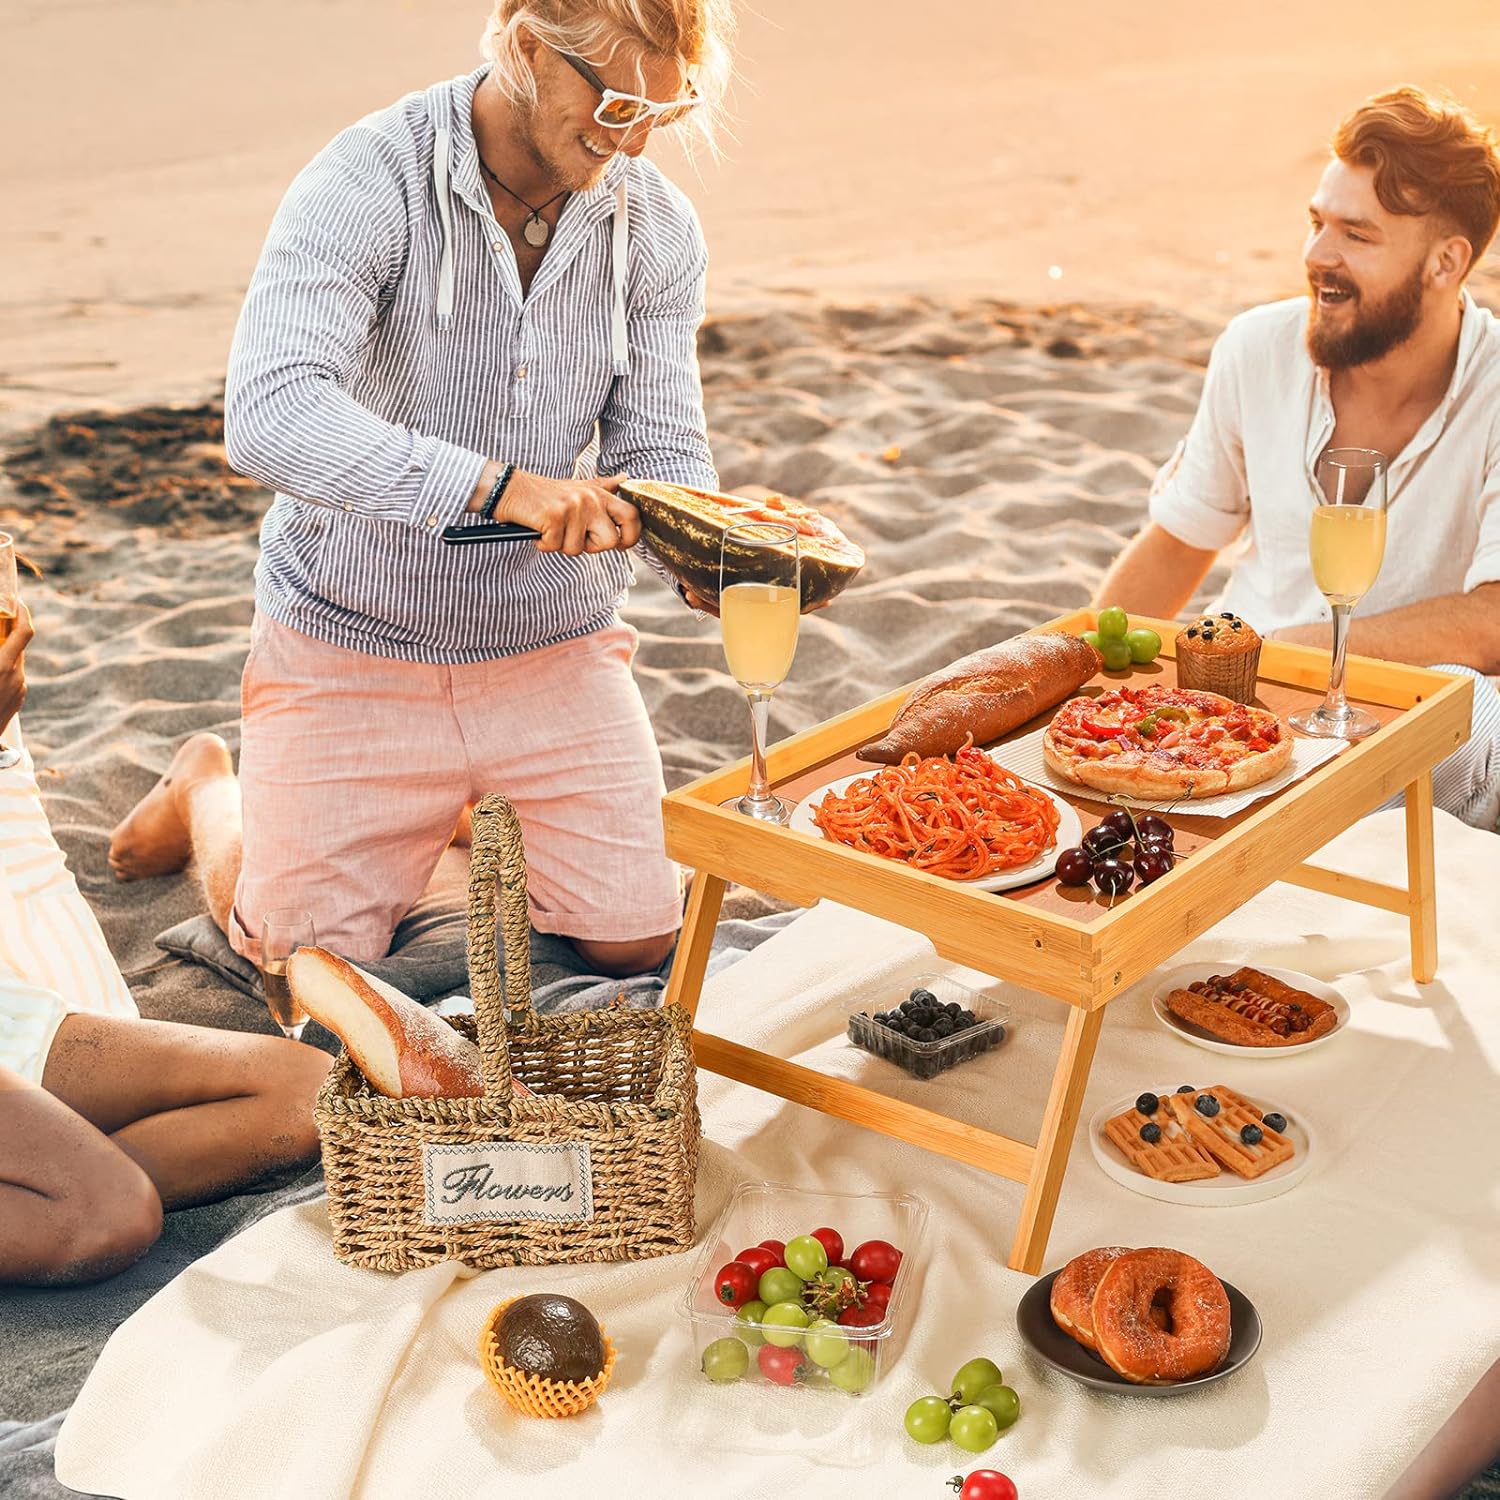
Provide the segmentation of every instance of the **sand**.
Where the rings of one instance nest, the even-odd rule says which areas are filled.
[[[1396,0],[1263,0],[1252,6],[1203,5],[1200,0],[930,1],[916,8],[885,0],[761,0],[743,16],[732,136],[723,162],[684,166],[665,142],[659,156],[698,202],[713,251],[712,305],[755,305],[769,287],[833,296],[926,294],[1167,304],[1219,316],[1246,303],[1297,289],[1305,206],[1336,119],[1367,93],[1403,80],[1449,88],[1490,119],[1500,118],[1500,38],[1492,0],[1448,0],[1439,17]],[[0,264],[0,434],[72,405],[199,399],[220,377],[236,313],[271,213],[293,174],[339,129],[410,90],[472,67],[487,0],[264,0],[250,9],[229,0],[9,0],[0,55]]]

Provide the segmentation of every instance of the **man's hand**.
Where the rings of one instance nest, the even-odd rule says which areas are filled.
[[[19,617],[15,622],[6,640],[0,646],[0,730],[4,729],[21,709],[26,696],[24,653],[34,636],[31,618],[26,606],[21,604]]]
[[[640,537],[640,518],[636,507],[616,493],[621,475],[593,480],[554,480],[517,470],[505,490],[494,519],[518,523],[538,530],[542,534],[536,545],[541,552],[560,551],[569,556],[631,548]]]

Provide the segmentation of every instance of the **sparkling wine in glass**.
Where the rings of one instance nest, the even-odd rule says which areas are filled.
[[[1342,448],[1326,450],[1317,463],[1319,501],[1310,523],[1309,547],[1314,578],[1333,612],[1333,646],[1329,685],[1324,702],[1315,709],[1292,715],[1290,722],[1305,735],[1354,740],[1374,732],[1382,723],[1376,717],[1347,703],[1344,688],[1347,630],[1352,611],[1377,578],[1385,552],[1388,496],[1387,460],[1383,454],[1371,449]]]
[[[287,1037],[299,1041],[308,1017],[293,996],[287,976],[288,959],[301,947],[313,945],[316,941],[312,916],[307,910],[287,908],[268,911],[263,918],[261,942],[261,970],[267,1007],[273,1019]]]
[[[800,560],[796,528],[783,523],[754,521],[728,527],[721,542],[719,611],[725,655],[731,673],[747,695],[752,715],[752,760],[750,782],[746,794],[722,804],[760,821],[787,823],[792,807],[772,791],[766,774],[765,749],[771,696],[788,675],[795,652],[800,618]]]
[[[20,604],[14,542],[10,534],[0,533],[0,645],[8,638],[20,616]],[[0,741],[0,770],[9,769],[21,760],[21,750],[6,746]],[[0,723],[0,734],[4,733],[8,725]]]

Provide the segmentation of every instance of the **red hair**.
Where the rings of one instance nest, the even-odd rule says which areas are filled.
[[[1348,164],[1372,168],[1377,198],[1389,213],[1435,217],[1447,228],[1468,239],[1476,263],[1493,240],[1500,217],[1500,154],[1495,135],[1458,102],[1407,86],[1374,95],[1344,120],[1332,140],[1335,155]]]

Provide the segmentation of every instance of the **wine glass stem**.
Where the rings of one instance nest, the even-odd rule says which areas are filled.
[[[752,719],[752,757],[750,781],[745,800],[755,803],[771,802],[773,796],[767,774],[765,755],[765,745],[768,732],[770,694],[752,691],[747,693]]]
[[[1329,686],[1324,706],[1324,713],[1331,717],[1346,718],[1349,712],[1344,689],[1345,678],[1348,628],[1352,605],[1336,604],[1331,606],[1333,618],[1333,643]]]

